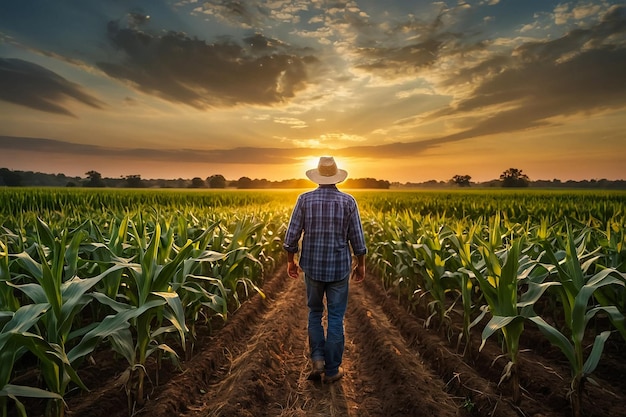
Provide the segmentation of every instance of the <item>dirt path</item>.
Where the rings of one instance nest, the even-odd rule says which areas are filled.
[[[211,375],[195,397],[185,401],[180,408],[166,410],[163,406],[178,389],[167,389],[139,414],[149,416],[181,415],[190,417],[215,416],[389,416],[424,415],[456,416],[458,407],[453,398],[445,393],[442,382],[425,368],[418,356],[409,351],[399,332],[391,325],[382,310],[366,297],[361,287],[353,284],[346,320],[346,346],[343,365],[347,375],[337,383],[327,384],[307,379],[309,368],[306,323],[308,318],[302,280],[292,280],[282,275],[277,279],[286,280],[285,289],[272,297],[265,312],[261,313],[256,327],[249,337],[231,346],[227,355],[228,360]]]
[[[152,417],[249,416],[386,416],[518,416],[549,417],[569,415],[566,395],[568,371],[556,353],[551,356],[528,350],[524,354],[522,380],[525,395],[520,406],[512,405],[507,387],[497,385],[505,360],[494,360],[500,353],[498,343],[491,343],[469,364],[455,352],[450,341],[431,330],[423,329],[423,318],[407,313],[396,300],[385,295],[376,277],[369,275],[363,284],[352,284],[345,326],[346,342],[343,367],[346,371],[345,377],[332,385],[306,379],[309,369],[306,323],[307,319],[304,284],[301,280],[291,280],[280,267],[263,286],[268,298],[255,297],[243,305],[218,332],[200,342],[193,358],[183,364],[183,371],[172,368],[160,370],[161,381],[144,407],[135,411],[135,415]],[[99,386],[89,393],[68,399],[69,416],[95,416],[120,417],[128,415],[125,394],[111,379],[107,384],[101,380]],[[591,391],[586,406],[588,416],[625,415],[623,386],[611,389],[611,381],[600,380],[601,388]],[[623,374],[624,366],[618,360],[614,366]]]

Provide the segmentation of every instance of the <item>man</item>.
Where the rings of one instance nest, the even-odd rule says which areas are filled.
[[[300,267],[304,273],[306,286],[307,304],[309,308],[308,329],[310,356],[312,363],[311,379],[322,379],[326,382],[333,382],[338,380],[345,374],[341,366],[344,348],[344,317],[347,305],[349,281],[351,274],[355,282],[363,281],[365,274],[365,261],[366,247],[357,203],[353,197],[338,190],[336,184],[345,180],[347,174],[346,170],[338,169],[333,157],[320,157],[317,169],[308,170],[306,174],[309,179],[318,184],[318,188],[300,195],[293,210],[284,241],[284,247],[288,255],[288,276],[298,279]],[[322,323],[324,308],[324,296],[326,296],[326,306],[328,314],[326,337]],[[299,258],[299,266],[295,261],[295,255],[299,250],[299,241],[302,236],[302,245]],[[356,265],[353,270],[351,249],[356,258]]]

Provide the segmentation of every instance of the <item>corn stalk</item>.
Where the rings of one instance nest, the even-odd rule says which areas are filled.
[[[452,267],[453,275],[457,280],[457,285],[460,290],[463,310],[463,328],[457,339],[457,352],[464,338],[466,340],[463,351],[463,356],[469,360],[472,352],[470,332],[472,328],[480,322],[486,313],[484,309],[473,321],[471,316],[475,313],[476,307],[476,301],[474,295],[475,289],[478,288],[472,274],[467,273],[463,269],[463,264],[468,265],[472,264],[472,243],[479,227],[479,222],[470,224],[466,229],[459,221],[454,234],[450,234],[447,238],[450,243],[452,248],[458,255],[455,259],[455,265]]]
[[[94,323],[79,329],[75,328],[76,318],[84,308],[92,299],[87,293],[100,281],[122,267],[113,266],[98,276],[84,279],[75,275],[79,259],[78,255],[80,244],[86,235],[80,228],[71,234],[64,228],[58,235],[43,222],[38,220],[39,242],[35,248],[41,263],[34,259],[26,252],[15,254],[16,261],[26,273],[18,275],[6,284],[20,291],[36,304],[45,304],[50,307],[40,318],[36,325],[37,331],[52,348],[50,350],[58,360],[50,360],[49,355],[41,355],[40,368],[44,380],[49,390],[62,397],[71,381],[84,390],[88,390],[74,371],[81,359],[92,351],[100,340],[124,327],[125,323],[111,319],[98,323]],[[48,416],[64,416],[64,404],[56,398],[48,403],[46,412]],[[35,281],[22,284],[13,283],[22,280]]]
[[[164,335],[176,331],[179,336],[178,340],[184,351],[187,331],[184,312],[180,297],[171,287],[177,269],[181,267],[193,249],[192,242],[188,240],[172,259],[161,253],[161,225],[157,221],[150,238],[146,229],[147,225],[140,219],[139,224],[145,228],[138,228],[133,221],[131,227],[135,242],[138,262],[133,262],[123,259],[116,259],[115,266],[124,268],[129,278],[122,287],[124,291],[115,297],[126,301],[119,302],[102,294],[93,294],[101,303],[109,306],[119,314],[129,318],[133,332],[126,330],[116,333],[110,338],[114,350],[123,355],[128,362],[126,390],[129,402],[129,414],[136,404],[142,406],[145,401],[146,360],[156,351],[163,351],[175,358],[179,357],[174,349],[162,340]],[[166,232],[166,242],[171,243]],[[170,325],[163,324],[164,319],[168,321]],[[170,252],[169,246],[166,250],[169,256]]]
[[[428,296],[433,300],[428,303],[430,315],[425,322],[425,326],[429,328],[432,318],[437,317],[438,329],[445,333],[450,323],[449,313],[454,306],[454,302],[449,308],[446,304],[446,297],[449,292],[461,292],[454,270],[450,271],[450,263],[455,261],[456,255],[443,245],[453,233],[448,227],[437,228],[434,222],[430,222],[429,229],[425,229],[420,239],[420,243],[414,244],[413,248],[415,255],[414,261],[418,266],[419,273],[423,278],[423,295]]]
[[[10,379],[14,365],[19,358],[28,350],[39,356],[43,355],[45,360],[55,360],[45,354],[49,349],[42,337],[28,331],[35,325],[43,314],[51,307],[48,303],[43,304],[32,304],[21,307],[15,312],[0,312],[0,321],[3,325],[0,331],[0,415],[4,417],[8,416],[8,399],[13,401],[20,416],[27,417],[26,410],[19,398],[23,397],[32,398],[42,398],[55,401],[62,402],[63,398],[60,394],[34,387],[22,386],[10,384]]]
[[[547,270],[556,271],[559,283],[557,288],[565,314],[565,327],[569,334],[569,338],[555,327],[550,325],[540,316],[528,317],[549,340],[552,344],[560,349],[566,357],[571,366],[571,376],[569,396],[573,417],[582,416],[582,395],[586,381],[594,382],[590,376],[598,365],[606,341],[611,333],[610,329],[595,336],[592,349],[585,359],[583,342],[589,321],[600,312],[607,314],[614,326],[622,333],[626,331],[625,316],[614,306],[590,306],[593,295],[600,289],[607,286],[625,286],[626,275],[612,268],[605,268],[594,274],[587,272],[594,262],[594,257],[581,264],[578,253],[583,254],[585,248],[584,239],[578,249],[571,231],[568,227],[564,256],[554,252],[551,244],[544,243],[545,257],[552,263],[544,265]]]

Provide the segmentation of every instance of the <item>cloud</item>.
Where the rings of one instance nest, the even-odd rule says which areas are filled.
[[[32,108],[37,110],[69,116],[75,116],[64,104],[68,99],[72,99],[91,107],[99,109],[103,108],[104,103],[88,93],[79,85],[69,81],[50,70],[31,62],[12,58],[0,58],[0,100]]]
[[[231,149],[216,149],[212,150],[188,149],[113,148],[99,145],[70,143],[65,141],[51,139],[8,136],[0,136],[0,150],[4,149],[36,155],[45,154],[49,155],[58,154],[80,157],[91,156],[97,156],[104,159],[109,158],[117,160],[131,159],[137,161],[153,161],[197,163],[236,164],[292,164],[298,162],[301,158],[310,156],[312,152],[319,154],[333,154],[338,156],[353,157],[401,158],[414,155],[445,142],[453,141],[456,139],[438,139],[409,143],[396,143],[383,145],[365,146],[355,146],[340,148],[334,146],[328,147],[321,147],[313,149],[309,146],[284,148],[258,147],[242,147]],[[360,141],[359,137],[341,137],[345,141]],[[320,138],[324,141],[330,138]]]
[[[450,116],[472,116],[489,111],[490,117],[484,117],[472,128],[446,137],[457,139],[526,129],[551,124],[550,118],[585,113],[592,113],[626,107],[626,84],[623,79],[626,72],[626,45],[623,39],[626,34],[626,7],[613,7],[595,25],[585,29],[574,29],[559,39],[528,42],[517,47],[510,56],[495,55],[472,67],[463,69],[449,77],[444,83],[450,88],[470,82],[476,85],[470,95],[459,99],[451,105],[428,116],[429,120]]]
[[[184,162],[193,163],[215,163],[258,164],[260,160],[265,164],[278,164],[293,163],[296,158],[310,154],[310,149],[290,149],[246,147],[231,149],[210,150],[184,149],[114,148],[96,145],[72,143],[53,139],[6,136],[0,136],[0,149],[15,151],[35,153],[73,155],[78,157],[96,155],[101,158],[128,159],[150,161]]]
[[[483,50],[487,47],[484,41],[464,42],[463,35],[450,30],[451,23],[461,11],[460,5],[453,9],[442,9],[429,21],[419,21],[413,16],[409,16],[408,20],[391,25],[387,24],[376,25],[370,24],[353,25],[360,33],[360,42],[355,48],[355,67],[383,78],[391,80],[427,74],[427,70],[441,64],[447,57],[466,54],[476,50]]]
[[[223,39],[212,44],[176,31],[158,36],[131,27],[123,28],[115,21],[108,24],[108,37],[121,56],[118,62],[101,61],[96,65],[111,77],[125,81],[143,92],[160,97],[168,101],[184,103],[200,109],[211,107],[230,107],[242,104],[253,104],[270,106],[286,102],[308,85],[308,68],[318,63],[317,59],[301,50],[297,50],[280,41],[258,34],[245,38],[243,46],[229,39]]]
[[[227,0],[207,0],[203,3],[202,10],[203,13],[213,15],[219,19],[233,25],[249,29],[260,26],[267,17],[266,10],[253,2],[249,1]]]

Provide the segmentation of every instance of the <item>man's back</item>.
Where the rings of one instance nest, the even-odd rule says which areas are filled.
[[[285,239],[285,248],[289,251],[297,251],[299,237],[302,233],[302,249],[299,263],[301,268],[314,279],[327,282],[339,280],[345,277],[351,271],[351,258],[350,245],[355,255],[365,254],[365,246],[359,212],[355,199],[351,196],[338,190],[335,185],[320,185],[317,189],[300,195],[296,204]]]

